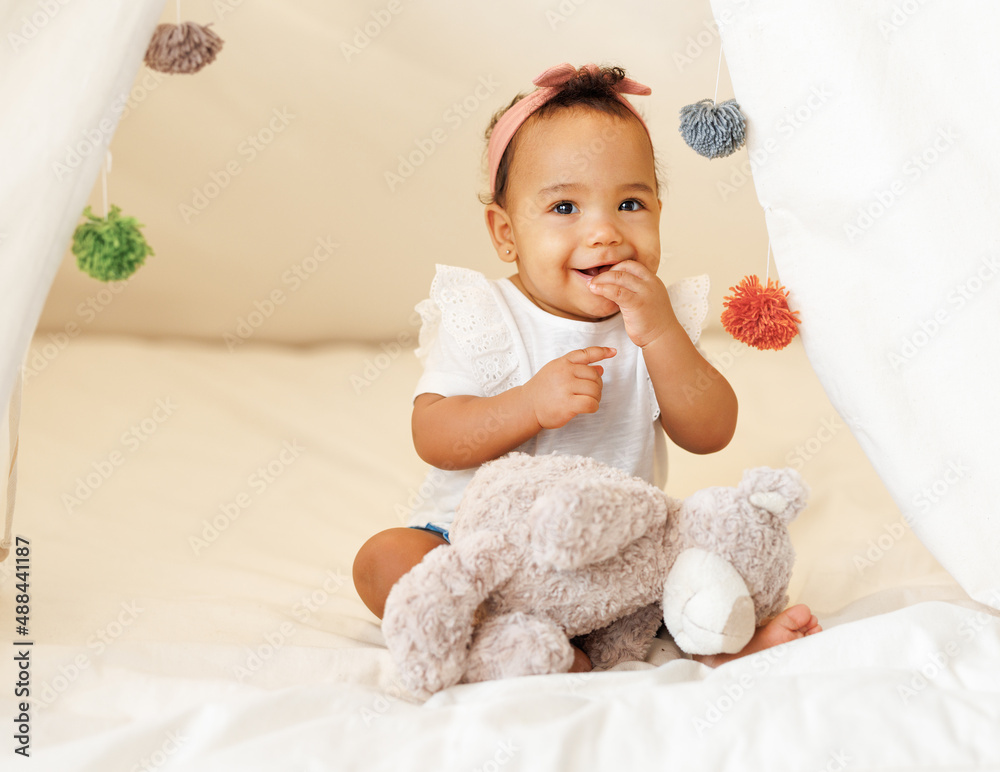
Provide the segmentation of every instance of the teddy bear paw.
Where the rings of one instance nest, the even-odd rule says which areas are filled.
[[[463,681],[468,683],[527,675],[538,675],[568,671],[574,659],[569,641],[562,629],[547,620],[520,612],[514,612],[490,619],[476,628]]]
[[[744,581],[728,561],[717,555],[694,547],[680,553],[667,578],[664,593],[664,620],[678,647],[691,654],[737,653],[749,642],[755,629],[755,608]]]

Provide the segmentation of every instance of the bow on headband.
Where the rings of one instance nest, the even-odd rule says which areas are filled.
[[[528,117],[562,90],[562,86],[577,73],[577,68],[567,63],[548,68],[532,81],[539,88],[513,105],[496,123],[490,137],[488,152],[490,187],[491,194],[495,194],[496,173],[504,152],[513,136]],[[614,85],[617,99],[634,114],[649,134],[648,128],[642,118],[629,101],[624,98],[622,94],[648,95],[652,93],[649,87],[627,77]],[[589,64],[579,68],[595,74],[599,71],[597,65]]]

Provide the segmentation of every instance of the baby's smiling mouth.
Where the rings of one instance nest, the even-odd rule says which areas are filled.
[[[603,265],[595,266],[585,269],[573,269],[585,276],[592,278],[612,268],[614,264],[605,264]]]

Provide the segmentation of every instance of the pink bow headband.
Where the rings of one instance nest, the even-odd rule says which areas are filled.
[[[561,87],[577,73],[577,68],[567,63],[549,68],[533,80],[533,84],[539,88],[510,107],[496,123],[491,134],[488,147],[488,157],[490,184],[490,193],[494,194],[498,166],[509,143],[522,124],[537,110],[561,91]],[[622,94],[650,95],[651,88],[626,77],[614,86],[618,100],[636,116],[648,134],[649,130],[641,116],[631,104]],[[593,73],[599,69],[595,65],[589,64],[581,68]]]

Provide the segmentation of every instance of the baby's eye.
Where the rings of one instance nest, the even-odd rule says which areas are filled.
[[[553,208],[553,211],[559,214],[570,214],[579,213],[579,209],[571,202],[564,202],[566,201],[557,203]]]
[[[641,202],[635,199],[628,199],[620,204],[619,211],[637,211],[644,207]]]

